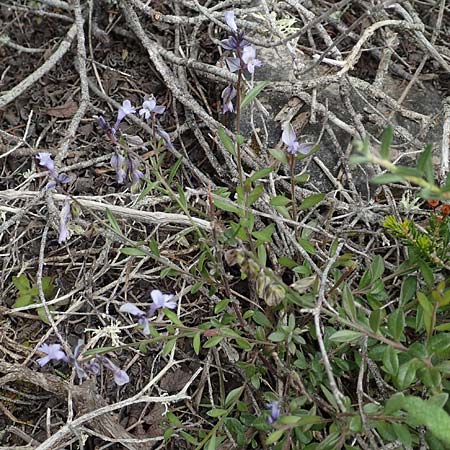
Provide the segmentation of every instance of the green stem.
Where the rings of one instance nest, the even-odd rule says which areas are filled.
[[[238,77],[236,89],[237,89],[236,102],[236,135],[239,136],[240,134],[241,109],[241,94],[242,74],[242,70],[238,70]],[[241,156],[241,146],[238,140],[236,143],[236,150],[237,166],[240,186],[243,188],[244,186],[244,179],[242,167]]]

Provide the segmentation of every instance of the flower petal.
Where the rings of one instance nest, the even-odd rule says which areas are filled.
[[[160,290],[152,290],[150,294],[150,295],[155,306],[158,308],[164,307],[163,305],[165,304],[164,295]]]
[[[145,315],[144,311],[143,311],[135,305],[131,303],[126,303],[122,305],[119,310],[121,312],[125,312],[135,316],[145,316]]]
[[[282,138],[283,143],[284,143],[288,146],[292,146],[293,144],[296,140],[296,135],[294,130],[290,122],[289,122],[284,125],[283,129]]]
[[[234,11],[230,10],[232,11],[226,11],[224,15],[225,21],[230,28],[233,32],[237,32],[237,26],[235,20],[235,15]]]
[[[130,380],[128,374],[123,370],[119,370],[113,373],[115,383],[119,386],[125,385],[125,384],[129,383]]]
[[[44,167],[53,175],[55,172],[54,162],[50,153],[45,152],[42,152],[38,153],[37,157],[39,160],[39,165],[43,166]]]

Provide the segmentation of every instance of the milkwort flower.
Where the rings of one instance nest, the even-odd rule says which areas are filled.
[[[260,60],[256,58],[256,51],[252,45],[246,40],[244,32],[239,30],[236,24],[234,11],[227,11],[224,16],[227,24],[231,31],[230,37],[221,41],[221,45],[224,49],[236,52],[236,57],[229,57],[225,58],[228,67],[231,72],[236,72],[240,70],[248,70],[249,73],[253,74],[255,67],[260,67],[262,64]]]
[[[129,156],[125,157],[122,155],[117,153],[112,156],[110,161],[111,167],[115,170],[116,174],[116,180],[118,184],[123,184],[128,175],[132,186],[136,185],[144,175],[138,168],[140,163],[135,159]]]
[[[165,110],[165,106],[159,105],[158,105],[153,95],[149,99],[144,101],[142,107],[143,108],[139,110],[139,115],[144,116],[145,119],[148,120],[152,117],[153,118],[158,114],[163,114]]]
[[[46,356],[39,358],[36,362],[42,367],[49,363],[51,361],[61,361],[69,362],[68,358],[66,354],[62,349],[61,344],[51,344],[43,343],[37,350],[45,354]]]
[[[105,357],[99,357],[99,360],[102,365],[106,368],[112,372],[115,383],[119,386],[129,383],[129,378],[128,374],[113,363],[109,358]]]
[[[115,136],[120,124],[127,115],[135,114],[136,112],[135,108],[132,105],[130,100],[126,99],[118,109],[117,118],[114,127],[110,126],[109,122],[106,121],[103,116],[99,115],[94,115],[93,118],[95,118],[100,126],[113,144],[117,144],[117,139]]]
[[[272,425],[275,421],[279,419],[281,415],[281,411],[280,404],[279,402],[275,400],[265,405],[269,410],[268,423]]]
[[[300,144],[297,139],[295,132],[290,122],[287,122],[283,127],[282,139],[283,143],[287,145],[287,152],[295,156],[299,153],[305,155],[309,153],[315,145],[309,144]]]
[[[65,173],[58,174],[55,167],[54,162],[50,153],[46,152],[41,152],[36,156],[39,161],[39,165],[46,168],[48,170],[51,180],[46,184],[45,190],[53,189],[58,184],[66,184],[70,182],[70,177]]]
[[[124,99],[122,106],[120,107],[119,108],[116,122],[113,128],[115,134],[116,130],[117,131],[120,124],[127,115],[135,114],[136,110],[135,109],[132,105],[130,101],[131,100],[126,99],[125,101]]]
[[[132,303],[126,303],[120,307],[119,312],[126,312],[138,318],[138,324],[144,326],[143,333],[144,335],[148,335],[150,333],[149,324],[149,320],[155,313],[159,309],[166,308],[171,309],[175,309],[177,305],[176,301],[172,300],[175,296],[172,294],[165,294],[158,290],[152,290],[150,294],[152,301],[151,305],[145,312]]]
[[[223,101],[223,109],[222,111],[224,115],[227,112],[233,112],[234,110],[234,104],[233,106],[232,100],[236,97],[237,93],[236,89],[231,85],[228,85],[222,92],[221,96]]]

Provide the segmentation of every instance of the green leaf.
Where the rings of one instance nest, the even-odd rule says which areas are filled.
[[[28,306],[34,303],[33,300],[33,296],[31,295],[23,295],[19,297],[18,297],[12,307],[14,308],[18,308]]]
[[[275,230],[275,224],[271,223],[263,229],[261,230],[252,232],[252,236],[257,239],[257,241],[265,243],[270,243],[272,240],[272,235]]]
[[[228,410],[219,408],[215,408],[208,411],[207,410],[207,415],[215,418],[220,417],[227,414]]]
[[[230,299],[225,298],[220,301],[217,304],[214,309],[214,313],[217,314],[218,314],[224,311],[228,306],[230,302]]]
[[[226,132],[224,127],[219,127],[218,130],[218,134],[221,141],[227,151],[234,156],[236,156],[235,145],[231,138],[230,138]]]
[[[162,351],[163,355],[168,355],[173,349],[176,344],[177,340],[177,338],[173,338],[166,342],[166,343],[164,346]]]
[[[109,222],[111,227],[117,234],[122,235],[122,233],[119,225],[117,221],[111,212],[107,207],[106,210],[106,216]]]
[[[20,293],[22,293],[26,292],[31,288],[30,283],[26,275],[24,274],[23,274],[19,276],[15,276],[11,279],[16,289],[18,289]]]
[[[376,255],[372,263],[370,268],[371,274],[371,279],[376,280],[382,276],[384,272],[385,267],[384,266],[384,262],[383,258],[379,255]]]
[[[217,446],[217,444],[216,431],[214,431],[208,443],[207,447],[204,448],[207,450],[216,450]]]
[[[194,437],[188,433],[182,430],[180,430],[179,433],[182,438],[187,442],[193,445],[198,446],[199,444],[198,440]]]
[[[196,355],[199,355],[201,346],[201,342],[200,340],[201,336],[201,332],[199,332],[195,334],[193,338],[193,349]]]
[[[273,171],[273,168],[271,167],[267,167],[257,171],[250,176],[246,181],[251,183],[260,179],[263,179]]]
[[[171,311],[170,309],[164,308],[163,310],[166,317],[174,324],[181,327],[183,324],[181,320],[178,317],[175,312]]]
[[[403,409],[407,411],[409,415],[409,419],[412,420],[415,425],[425,425],[431,432],[435,436],[448,446],[450,446],[450,415],[442,408],[435,405],[429,401],[422,400],[421,398],[409,396],[403,400]]]
[[[263,184],[258,184],[248,195],[247,202],[247,206],[251,206],[254,202],[258,200],[259,196],[260,197],[264,190],[264,188]]]
[[[399,389],[404,390],[413,383],[416,379],[416,366],[414,360],[410,360],[400,366],[398,372],[396,379],[396,383]]]
[[[275,443],[279,441],[282,437],[284,433],[284,430],[276,430],[269,435],[266,441],[266,445],[270,445]]]
[[[402,182],[405,180],[401,176],[396,174],[390,173],[385,173],[383,174],[377,175],[371,179],[371,183],[376,184],[385,184]]]
[[[46,311],[44,307],[40,307],[36,309],[37,315],[38,315],[42,322],[46,323],[48,326],[50,323],[50,321],[47,315]]]
[[[291,202],[292,201],[283,195],[278,195],[276,196],[271,198],[270,200],[270,204],[273,206],[285,206]]]
[[[344,309],[347,314],[348,317],[354,321],[356,321],[357,316],[356,313],[356,309],[353,295],[347,283],[344,283],[342,294],[343,304]]]
[[[419,265],[420,271],[424,279],[424,280],[428,286],[432,286],[434,283],[434,275],[432,270],[428,264],[424,261],[423,260],[419,260]]]
[[[399,392],[397,392],[388,399],[385,405],[384,410],[387,415],[391,415],[401,409],[403,405],[404,395],[403,393]]]
[[[407,425],[394,422],[391,425],[394,432],[396,436],[405,447],[409,449],[412,448],[412,438]]]
[[[268,336],[268,339],[273,342],[282,342],[286,340],[286,335],[282,332],[277,331],[272,333]]]
[[[417,164],[417,169],[424,174],[428,182],[434,183],[434,170],[432,158],[432,152],[433,146],[430,144],[425,147],[423,152],[419,156]]]
[[[404,313],[402,308],[399,308],[389,315],[388,320],[388,328],[389,332],[394,339],[399,342],[402,336],[405,325],[405,318]]]
[[[377,333],[378,332],[381,321],[381,309],[374,309],[371,314],[369,318],[369,324],[373,332]]]
[[[309,254],[314,255],[316,254],[316,250],[313,244],[311,244],[308,240],[299,238],[298,241],[299,245]]]
[[[143,251],[137,248],[129,247],[125,247],[120,249],[120,252],[126,255],[133,256],[147,256],[146,252]]]
[[[263,314],[260,310],[255,310],[252,318],[257,324],[262,326],[266,328],[271,328],[272,326],[271,322],[269,320],[266,316],[267,315]]]
[[[361,338],[362,334],[359,332],[354,331],[350,330],[341,330],[332,334],[329,338],[330,341],[342,343],[349,342],[355,342],[359,340]]]
[[[152,239],[148,242],[148,244],[149,248],[152,253],[153,254],[158,257],[160,257],[159,245],[158,244],[156,240]]]
[[[250,90],[244,98],[241,103],[241,110],[242,110],[247,106],[258,96],[260,92],[266,88],[270,83],[269,81],[260,81],[257,85]]]
[[[385,349],[383,356],[383,364],[386,371],[388,373],[392,375],[396,375],[399,369],[399,362],[397,353],[389,344]]]
[[[172,184],[174,178],[180,167],[183,160],[183,157],[180,157],[171,168],[170,173],[168,179],[168,184]]]
[[[244,338],[240,337],[236,337],[235,340],[235,341],[239,348],[240,348],[245,351],[250,351],[253,347],[254,346],[250,343]]]
[[[297,184],[303,184],[307,183],[310,179],[310,177],[311,177],[309,173],[304,173],[295,177],[294,182]]]
[[[318,194],[313,194],[305,198],[299,206],[299,210],[306,210],[312,208],[321,202],[325,196],[325,194],[324,193],[320,193]]]
[[[230,391],[227,395],[225,399],[224,405],[228,408],[235,402],[239,399],[245,387],[241,386],[239,387],[234,389]]]
[[[410,300],[414,298],[415,295],[417,290],[417,278],[414,276],[409,276],[405,278],[404,279],[402,283],[400,295],[400,305],[402,306],[409,302]]]
[[[391,126],[388,126],[384,131],[382,136],[381,143],[380,154],[383,159],[388,160],[389,160],[389,156],[391,144],[392,144],[393,136],[393,130]]]
[[[213,337],[209,338],[205,344],[203,344],[203,348],[209,348],[214,347],[224,339],[223,336],[211,336]]]
[[[215,199],[214,197],[214,206],[219,209],[229,212],[234,212],[232,213],[240,214],[241,213],[241,209],[229,201],[226,201],[216,197]]]
[[[51,277],[43,277],[42,280],[42,287],[45,299],[49,299],[53,296],[55,288]]]
[[[420,292],[417,293],[417,298],[422,309],[423,315],[423,319],[425,326],[426,331],[428,336],[431,336],[433,331],[432,326],[433,328],[434,316],[433,318],[434,313],[434,309],[432,304],[424,294]]]
[[[269,153],[277,160],[281,162],[281,163],[288,164],[288,160],[287,157],[286,152],[280,149],[271,148],[270,150],[269,148]]]

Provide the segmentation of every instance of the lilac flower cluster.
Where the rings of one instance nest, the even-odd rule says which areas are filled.
[[[139,164],[137,160],[127,155],[122,154],[116,135],[122,120],[128,115],[136,114],[136,110],[127,98],[119,108],[116,123],[112,128],[103,116],[93,116],[97,121],[111,142],[116,145],[117,153],[113,155],[110,161],[111,167],[116,171],[116,180],[118,184],[123,184],[128,178],[133,186],[137,184],[144,175],[139,169]],[[170,150],[174,150],[168,133],[163,130],[156,117],[164,113],[166,107],[158,104],[153,96],[151,98],[144,100],[142,107],[139,111],[139,115],[146,120],[150,120],[154,125],[156,134],[162,139],[166,147]]]
[[[247,70],[250,74],[254,74],[255,68],[261,66],[262,64],[260,60],[256,58],[256,50],[245,38],[245,33],[238,29],[235,20],[235,15],[234,11],[227,11],[224,16],[227,24],[231,31],[231,33],[228,38],[221,41],[221,46],[225,49],[234,52],[235,56],[225,58],[228,69],[232,72],[239,72],[239,76],[241,76],[242,71]],[[223,113],[235,111],[232,101],[236,96],[237,92],[233,86],[229,85],[222,91],[223,107]]]
[[[102,365],[104,367],[112,373],[115,383],[119,386],[129,383],[129,378],[128,374],[113,363],[109,358],[99,355],[97,355],[89,361],[85,362],[80,362],[79,359],[83,342],[81,339],[74,350],[74,354],[73,358],[69,358],[64,351],[60,344],[47,344],[45,343],[38,348],[38,350],[45,355],[37,360],[37,363],[42,367],[49,363],[51,361],[63,361],[73,366],[77,376],[81,381],[90,374],[96,376],[100,374]]]
[[[54,162],[50,153],[45,152],[41,152],[36,156],[39,161],[39,165],[46,168],[49,172],[50,180],[46,185],[45,190],[53,189],[59,184],[67,184],[71,181],[69,176],[65,173],[58,174],[56,170]]]
[[[295,156],[300,153],[304,155],[308,154],[314,146],[313,144],[300,144],[297,139],[297,137],[291,123],[287,122],[283,127],[282,139],[283,143],[287,145],[287,152]]]
[[[66,184],[70,182],[70,177],[64,173],[58,174],[55,168],[55,165],[51,155],[46,152],[42,152],[37,155],[40,165],[48,170],[51,180],[46,184],[45,190],[48,190],[56,188],[58,184]],[[69,197],[67,197],[60,212],[59,220],[60,218],[58,243],[60,244],[66,241],[70,235],[68,228],[68,224],[71,218],[71,210]]]
[[[152,301],[150,307],[145,311],[142,310],[135,305],[131,303],[127,303],[123,304],[120,308],[120,312],[125,312],[137,317],[138,319],[138,324],[143,326],[143,334],[147,336],[150,332],[149,325],[149,320],[155,313],[159,309],[166,308],[171,309],[175,309],[177,305],[176,301],[173,301],[174,295],[172,294],[165,294],[158,290],[152,290],[150,294]]]

